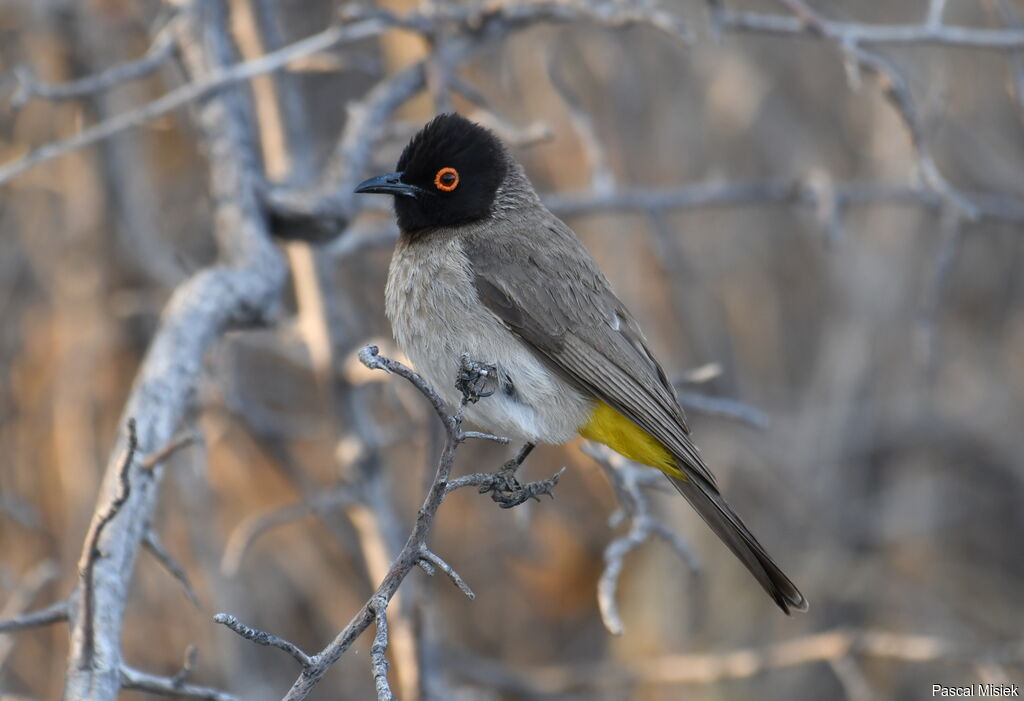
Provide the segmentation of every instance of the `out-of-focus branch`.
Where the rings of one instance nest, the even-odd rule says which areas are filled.
[[[871,24],[825,20],[819,25],[828,36],[839,37],[852,43],[877,45],[930,44],[979,50],[1008,51],[1024,48],[1024,30],[1014,29],[987,29],[939,24],[926,21],[918,24]],[[746,11],[736,11],[725,8],[720,1],[710,2],[714,22],[722,30],[790,35],[808,33],[807,19],[810,15],[802,14],[792,16]]]
[[[801,31],[833,41],[847,59],[852,82],[859,80],[859,70],[865,70],[876,75],[885,95],[906,128],[917,160],[918,175],[924,185],[968,218],[975,219],[979,214],[972,202],[953,187],[941,173],[935,163],[924,135],[918,112],[907,82],[897,68],[888,58],[874,50],[865,49],[863,45],[869,43],[871,34],[857,31],[850,26],[831,23],[801,0],[775,0],[793,13]],[[922,31],[934,35],[941,30],[941,8],[933,11],[921,26]],[[729,27],[730,23],[723,19],[719,8],[718,21],[720,26]]]
[[[224,575],[230,577],[237,574],[244,556],[255,541],[262,535],[272,529],[298,520],[311,514],[344,507],[358,500],[358,496],[347,486],[343,485],[310,497],[304,501],[276,509],[269,512],[255,515],[245,519],[235,527],[228,539],[221,561],[221,570]]]
[[[75,99],[91,96],[130,81],[142,78],[154,72],[172,58],[175,52],[177,40],[176,34],[181,25],[179,18],[174,17],[157,34],[146,53],[139,59],[118,64],[102,72],[77,80],[64,83],[49,83],[36,79],[29,68],[21,67],[14,71],[18,86],[11,100],[12,107],[18,109],[34,98],[39,98],[53,101]]]
[[[178,563],[164,545],[155,531],[151,527],[144,536],[143,545],[176,581],[180,584],[185,595],[195,607],[199,609],[199,602],[187,573],[183,566]]]
[[[34,567],[25,574],[0,611],[0,633],[15,631],[62,621],[66,619],[68,607],[67,601],[61,601],[46,608],[34,612],[24,613],[39,593],[56,579],[58,571],[54,561],[46,560]],[[0,669],[2,669],[14,645],[13,637],[0,635]]]
[[[198,127],[210,157],[212,199],[216,204],[215,229],[222,262],[196,274],[174,292],[137,376],[123,415],[135,420],[138,453],[145,455],[170,443],[193,401],[207,349],[230,327],[263,322],[272,317],[284,279],[284,267],[270,240],[258,194],[259,174],[245,99],[238,91],[223,90],[198,106]],[[90,596],[83,596],[83,585],[72,602],[71,652],[68,659],[65,698],[114,701],[124,681],[120,638],[128,589],[137,553],[152,519],[163,471],[158,463],[146,470],[140,459],[125,461],[123,456],[133,452],[130,435],[120,438],[108,463],[94,518],[95,542],[88,538],[83,563],[95,552],[89,575]],[[225,70],[235,61],[222,4],[210,2],[185,15],[179,47],[194,85],[227,84]],[[114,504],[120,504],[111,518],[105,518]],[[125,494],[121,488],[124,482],[131,486]]]
[[[175,89],[155,100],[128,112],[122,113],[87,128],[72,137],[40,146],[22,157],[0,165],[0,185],[10,180],[37,165],[78,149],[94,144],[130,128],[141,125],[179,108],[208,96],[220,89],[282,68],[295,61],[336,46],[379,34],[385,26],[382,21],[372,19],[348,25],[335,25],[319,33],[248,62],[221,66],[207,74]]]
[[[174,454],[180,450],[194,443],[201,441],[202,437],[199,433],[193,430],[186,430],[178,433],[161,448],[143,458],[140,464],[142,468],[147,470],[151,469],[167,460]]]
[[[124,665],[121,670],[122,688],[181,698],[199,699],[205,701],[238,701],[237,697],[214,688],[190,684],[186,682],[196,664],[197,648],[191,644],[186,651],[182,669],[173,676],[163,676],[155,675]]]
[[[769,423],[768,416],[762,411],[740,400],[722,397],[717,397],[699,393],[686,391],[677,391],[676,395],[680,405],[686,409],[712,416],[716,416],[739,421],[759,429],[765,429]]]
[[[275,215],[284,219],[301,221],[309,218],[334,219],[343,224],[351,218],[355,205],[352,191],[369,164],[380,133],[394,111],[420,91],[425,85],[424,65],[421,61],[381,81],[362,100],[349,105],[346,124],[330,162],[320,183],[312,190],[296,190],[285,188],[276,188],[266,193],[267,202],[273,209]]]
[[[607,153],[601,142],[593,116],[585,108],[580,97],[575,92],[568,77],[564,75],[564,63],[558,59],[558,53],[554,53],[549,62],[548,72],[552,85],[560,95],[569,115],[572,126],[582,146],[590,174],[590,189],[597,196],[607,195],[615,186],[615,177],[610,165]]]
[[[14,616],[0,621],[0,634],[12,632],[29,628],[48,625],[68,620],[70,605],[69,600],[62,600],[38,610]]]
[[[763,204],[799,205],[815,211],[823,198],[829,197],[839,213],[855,206],[879,204],[921,206],[937,211],[944,205],[941,197],[931,189],[918,186],[861,181],[822,183],[809,180],[776,180],[708,182],[669,188],[619,188],[604,194],[588,191],[576,193],[551,194],[544,197],[545,205],[561,216],[577,216],[616,212],[649,213],[653,211],[672,211],[693,208],[748,206]],[[1012,221],[1024,221],[1024,202],[1011,196],[992,193],[961,193],[972,206],[979,217]]]
[[[403,15],[382,11],[350,11],[345,22],[334,25],[319,33],[247,62],[223,65],[151,102],[87,128],[70,138],[44,145],[19,158],[0,166],[0,185],[39,164],[110,137],[124,130],[144,123],[208,95],[221,88],[281,69],[291,63],[339,45],[377,35],[390,27],[400,27],[427,35],[437,33],[442,27],[453,28],[461,35],[486,37],[501,36],[520,28],[542,22],[590,21],[612,27],[646,25],[677,37],[689,38],[686,31],[671,14],[656,10],[640,10],[616,3],[592,5],[582,0],[552,0],[548,2],[521,2],[506,0],[475,5],[437,5]],[[131,75],[133,68],[110,68],[106,73]]]
[[[387,664],[385,656],[388,638],[386,612],[388,605],[411,570],[426,563],[426,572],[439,567],[470,599],[474,595],[461,576],[447,563],[429,549],[427,542],[437,511],[456,481],[449,481],[458,445],[470,438],[496,438],[462,430],[462,413],[466,405],[482,398],[477,388],[483,386],[488,372],[487,366],[464,359],[460,379],[463,395],[462,406],[453,414],[438,394],[421,376],[402,364],[380,355],[376,346],[368,346],[359,353],[360,362],[372,369],[381,369],[406,379],[429,401],[445,429],[446,439],[433,481],[420,508],[412,531],[376,591],[332,642],[317,654],[309,655],[287,640],[240,623],[232,616],[220,614],[214,619],[248,639],[286,651],[302,665],[302,672],[284,698],[288,701],[305,699],[330,668],[371,624],[376,624],[377,630],[371,654],[375,684],[379,701],[386,701],[393,698],[387,679]],[[458,485],[465,486],[478,483],[470,481]],[[523,491],[529,491],[532,485],[523,485]]]
[[[198,699],[204,701],[240,701],[236,696],[211,687],[191,684],[186,681],[195,664],[196,650],[195,646],[189,646],[183,668],[173,677],[155,675],[124,665],[121,670],[122,689],[148,692],[148,693],[179,698]]]
[[[873,630],[838,629],[809,635],[760,648],[745,648],[723,653],[666,655],[645,658],[627,666],[607,663],[567,666],[547,666],[515,669],[474,656],[450,654],[449,658],[457,662],[456,670],[467,678],[478,680],[489,687],[527,694],[551,695],[624,684],[712,684],[725,680],[746,679],[769,671],[859,657],[921,664],[938,662],[969,663],[993,659],[997,664],[1024,661],[1024,645],[1018,644],[992,649],[975,649],[960,642],[936,636]]]
[[[626,555],[655,536],[660,537],[672,546],[694,575],[700,575],[701,568],[690,546],[679,536],[653,515],[650,503],[642,488],[650,485],[650,477],[659,477],[653,470],[630,463],[606,448],[585,442],[582,450],[595,460],[607,475],[619,499],[620,509],[610,518],[613,528],[628,519],[630,527],[627,533],[615,539],[606,546],[604,554],[605,566],[598,584],[598,601],[602,619],[607,630],[614,635],[621,635],[624,631],[616,600],[619,578]]]

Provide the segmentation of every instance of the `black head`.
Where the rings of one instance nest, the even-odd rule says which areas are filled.
[[[450,113],[437,116],[412,138],[399,158],[396,172],[369,179],[356,188],[356,193],[381,193],[394,195],[396,213],[400,229],[408,234],[439,227],[459,225],[486,218],[491,214],[496,192],[508,170],[507,157],[500,141],[493,133],[457,114]]]

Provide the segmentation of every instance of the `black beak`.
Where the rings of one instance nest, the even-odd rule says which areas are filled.
[[[402,172],[394,172],[371,178],[364,181],[355,188],[354,193],[365,193],[390,194],[395,196],[416,197],[420,191],[419,187],[401,182]]]

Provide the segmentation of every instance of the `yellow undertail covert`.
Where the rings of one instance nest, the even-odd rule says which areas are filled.
[[[676,465],[676,460],[662,444],[649,434],[603,401],[598,401],[587,423],[578,431],[582,437],[604,444],[630,460],[657,468],[673,477],[685,479],[684,475]]]

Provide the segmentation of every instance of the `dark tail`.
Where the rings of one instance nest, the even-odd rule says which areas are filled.
[[[698,475],[693,475],[691,479],[668,478],[675,487],[695,509],[716,534],[740,560],[787,616],[791,609],[806,611],[809,603],[797,588],[773,561],[739,517],[727,504],[714,486],[709,484]]]

